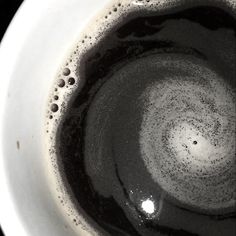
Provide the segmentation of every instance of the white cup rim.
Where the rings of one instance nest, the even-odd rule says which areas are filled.
[[[9,175],[8,169],[6,168],[7,162],[4,151],[4,122],[6,118],[5,113],[8,96],[8,91],[15,74],[16,68],[26,59],[21,57],[22,53],[32,50],[32,46],[34,42],[31,37],[33,33],[42,38],[47,34],[48,21],[50,18],[50,24],[58,28],[47,39],[55,39],[55,33],[61,30],[65,30],[66,33],[61,42],[69,42],[68,39],[76,39],[83,28],[83,27],[98,10],[103,7],[110,0],[88,0],[84,1],[80,0],[43,0],[39,1],[35,0],[25,0],[15,15],[2,40],[0,47],[0,72],[1,76],[0,99],[0,193],[0,223],[3,230],[7,236],[16,235],[26,236],[35,235],[32,231],[33,226],[26,223],[15,201],[15,197],[10,186]],[[62,50],[57,56],[61,59],[72,45],[68,44],[68,46],[57,46]],[[80,22],[76,31],[73,28],[72,22],[76,21]],[[53,44],[51,51],[56,54],[56,45],[60,43],[56,41],[54,46]],[[58,19],[66,21],[64,25],[57,26]],[[45,28],[41,30],[41,34],[37,35],[38,32],[37,28],[39,25]],[[67,10],[69,14],[64,14],[62,9]],[[73,8],[77,9],[79,14],[77,14]],[[68,25],[67,29],[64,29],[66,24]],[[47,235],[55,235],[53,232]],[[83,18],[84,22],[81,22],[81,18]],[[39,233],[36,235],[43,235]],[[74,235],[72,233],[68,235]]]

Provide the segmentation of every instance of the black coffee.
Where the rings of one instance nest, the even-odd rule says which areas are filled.
[[[51,145],[49,151],[54,174],[56,177],[58,198],[68,215],[73,220],[75,225],[84,224],[90,232],[94,231],[99,235],[141,235],[145,236],[170,235],[213,235],[232,236],[236,234],[236,204],[235,108],[236,48],[236,31],[235,8],[223,0],[218,6],[213,1],[205,1],[187,5],[177,1],[155,4],[150,1],[136,1],[131,4],[117,3],[104,15],[103,32],[98,27],[96,37],[86,34],[75,49],[58,76],[49,105],[47,130]],[[84,220],[78,218],[82,216]]]

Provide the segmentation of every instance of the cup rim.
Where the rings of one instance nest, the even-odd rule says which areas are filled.
[[[0,133],[3,133],[4,114],[7,95],[7,91],[10,83],[10,77],[13,63],[9,61],[12,57],[12,55],[15,55],[14,61],[16,61],[17,53],[13,50],[20,50],[21,45],[28,30],[29,29],[25,28],[17,44],[15,41],[15,34],[20,31],[17,30],[22,27],[22,23],[25,23],[29,25],[33,23],[28,21],[29,13],[28,9],[30,8],[30,1],[23,1],[15,14],[8,27],[2,39],[0,46],[0,73],[2,74],[1,81],[0,104]],[[18,215],[12,200],[12,196],[8,187],[8,183],[7,174],[4,167],[5,165],[3,155],[4,157],[3,148],[3,135],[0,135],[0,186],[1,190],[0,203],[0,208],[2,209],[0,212],[0,221],[3,232],[7,235],[12,235],[16,234],[23,235],[27,235],[26,230],[21,223],[20,217]],[[11,226],[14,225],[14,227]]]
[[[109,0],[102,0],[98,1],[94,0],[85,1],[79,0],[71,0],[70,3],[66,0],[43,0],[39,1],[35,0],[25,0],[17,11],[8,28],[0,44],[0,69],[1,77],[0,100],[0,193],[0,222],[2,229],[7,236],[14,235],[19,235],[24,236],[32,235],[31,228],[32,226],[26,224],[14,200],[15,197],[10,187],[9,174],[6,167],[6,156],[4,152],[4,122],[6,118],[5,112],[8,95],[8,90],[12,80],[13,80],[15,67],[20,64],[22,52],[27,49],[30,50],[31,43],[29,40],[29,36],[36,32],[37,25],[47,24],[43,16],[50,15],[50,21],[57,22],[59,17],[69,17],[65,14],[58,15],[54,12],[61,10],[69,4],[71,9],[72,5],[84,10],[80,11],[84,18],[84,22],[76,29],[76,33],[71,34],[73,37],[83,30],[82,25],[85,25],[95,14],[109,2]],[[92,2],[94,6],[90,6]],[[48,34],[46,30],[44,34]],[[73,30],[70,28],[69,32]]]

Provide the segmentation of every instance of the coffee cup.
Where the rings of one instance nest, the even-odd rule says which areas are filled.
[[[2,209],[1,222],[7,235],[15,235],[17,231],[22,235],[157,235],[165,234],[182,235],[235,235],[235,229],[235,95],[235,29],[235,1],[160,1],[77,1],[51,0],[46,2],[26,1],[18,12],[3,41],[0,54],[1,75],[4,79],[2,86],[1,135],[2,143],[1,176],[3,189],[1,199]]]

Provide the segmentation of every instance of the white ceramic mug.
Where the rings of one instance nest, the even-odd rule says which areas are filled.
[[[70,236],[77,235],[73,229],[67,225],[67,221],[61,214],[53,199],[45,173],[43,157],[43,127],[45,119],[45,107],[50,89],[58,68],[68,51],[73,45],[84,27],[94,14],[104,7],[108,0],[69,0],[26,0],[19,9],[10,26],[2,42],[0,50],[0,72],[1,76],[0,97],[0,118],[1,122],[0,129],[1,138],[0,145],[1,154],[0,163],[0,179],[1,183],[0,198],[0,223],[6,235],[11,236],[19,235],[24,236],[62,236],[66,235]],[[81,228],[81,235],[91,235]]]

